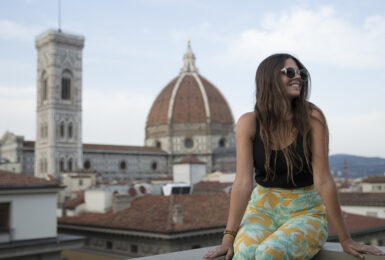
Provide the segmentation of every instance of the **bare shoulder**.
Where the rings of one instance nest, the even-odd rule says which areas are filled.
[[[245,136],[254,138],[256,130],[256,120],[255,113],[253,112],[247,112],[240,117],[237,123],[236,130],[237,134],[241,134]]]
[[[327,126],[326,118],[325,118],[324,114],[320,108],[313,104],[311,104],[311,118],[310,123],[312,127],[319,126]]]

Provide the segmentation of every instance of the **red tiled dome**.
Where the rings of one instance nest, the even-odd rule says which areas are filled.
[[[175,78],[168,84],[163,89],[157,97],[152,106],[147,119],[146,128],[152,126],[160,125],[170,123],[203,123],[208,121],[216,123],[234,124],[234,120],[230,108],[224,97],[216,87],[206,79],[197,73],[194,62],[195,58],[189,46],[187,52],[184,57],[185,61],[184,67],[180,75]]]

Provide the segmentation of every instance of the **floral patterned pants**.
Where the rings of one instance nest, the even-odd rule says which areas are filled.
[[[270,188],[258,185],[253,191],[234,242],[234,255],[233,259],[239,260],[260,259],[273,259],[277,260],[296,259],[310,259],[321,249],[327,238],[328,232],[325,208],[323,203],[313,186],[292,189]]]

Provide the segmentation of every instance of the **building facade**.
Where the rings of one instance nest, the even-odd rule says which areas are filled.
[[[69,171],[75,171],[82,168],[82,122],[81,118],[82,102],[82,51],[84,44],[84,37],[64,33],[60,31],[50,30],[37,37],[35,42],[38,54],[37,87],[37,96],[36,105],[37,109],[36,124],[35,161],[35,176],[42,177],[47,177],[51,174],[54,178],[58,178],[65,169]]]
[[[184,63],[180,73],[162,90],[154,102],[147,116],[145,146],[135,146],[82,144],[82,53],[85,37],[51,30],[36,37],[38,58],[36,112],[36,141],[25,141],[23,137],[7,132],[0,141],[0,168],[42,177],[50,177],[61,179],[62,173],[86,170],[99,172],[105,179],[146,178],[155,178],[172,174],[172,165],[182,160],[185,156],[190,155],[205,163],[207,173],[218,170],[228,172],[235,171],[235,149],[234,122],[230,107],[221,93],[212,83],[198,73],[190,43],[184,56]]]
[[[57,232],[57,220],[56,215],[57,195],[58,191],[62,188],[58,183],[21,174],[0,170],[0,245],[0,259],[32,259],[57,260],[61,259],[60,254],[61,250],[65,249],[82,247],[84,242],[84,238],[59,234]]]
[[[188,155],[193,155],[200,160],[206,163],[207,173],[218,170],[229,171],[235,171],[235,148],[234,121],[231,110],[226,100],[217,88],[209,81],[200,74],[195,64],[195,56],[191,49],[190,42],[188,44],[187,50],[183,57],[184,63],[182,68],[180,74],[170,81],[161,91],[154,102],[147,117],[146,130],[145,145],[159,147],[166,151],[170,156],[172,162],[177,162]]]

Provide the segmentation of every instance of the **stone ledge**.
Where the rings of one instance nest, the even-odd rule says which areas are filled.
[[[215,247],[209,247],[197,249],[182,251],[171,253],[144,257],[136,258],[134,259],[141,260],[193,260],[202,259],[205,253],[212,248],[216,248]],[[312,259],[315,260],[328,260],[332,259],[351,260],[356,260],[358,259],[343,252],[340,243],[335,243],[327,242],[324,246],[322,250]],[[365,260],[375,260],[384,259],[384,256],[365,255]],[[223,256],[212,259],[215,260],[225,260],[224,256]],[[382,250],[385,251],[385,247],[378,247]]]

